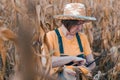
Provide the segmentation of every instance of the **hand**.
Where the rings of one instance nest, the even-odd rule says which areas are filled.
[[[80,65],[84,65],[86,62],[86,60],[82,58],[78,57],[75,57],[73,61],[74,63]]]
[[[71,69],[65,68],[64,69],[64,74],[75,76],[76,74],[76,72]]]

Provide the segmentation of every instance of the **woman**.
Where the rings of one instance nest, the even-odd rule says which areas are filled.
[[[61,20],[62,26],[57,29],[53,31],[48,32],[47,35],[47,39],[48,37],[50,51],[54,51],[52,59],[52,64],[53,68],[55,67],[59,67],[64,66],[63,75],[64,75],[66,80],[76,80],[76,76],[75,78],[76,72],[72,69],[76,67],[80,69],[83,73],[87,74],[92,70],[94,69],[95,65],[95,63],[91,64],[90,66],[86,67],[85,64],[88,64],[94,61],[93,55],[92,55],[89,43],[86,35],[85,34],[80,32],[82,27],[83,27],[83,24],[88,22],[96,20],[96,19],[97,18],[91,17],[86,16],[85,8],[84,4],[80,3],[69,3],[71,4],[66,4],[64,9],[64,13],[61,15],[57,15],[53,17]]]

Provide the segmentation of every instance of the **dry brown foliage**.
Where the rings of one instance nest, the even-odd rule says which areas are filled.
[[[64,4],[71,2],[81,2],[85,4],[87,9],[86,11],[88,16],[95,16],[97,19],[97,21],[91,23],[85,24],[85,26],[83,30],[87,35],[92,49],[95,56],[96,57],[100,56],[102,52],[106,51],[106,55],[103,55],[103,56],[97,64],[98,68],[97,69],[93,71],[95,76],[98,72],[99,73],[99,77],[97,74],[96,80],[118,80],[120,76],[119,74],[120,70],[119,66],[120,62],[120,57],[119,59],[120,51],[120,15],[119,17],[120,9],[120,4],[119,0],[0,0],[0,52],[2,60],[2,61],[1,65],[3,63],[0,74],[1,76],[1,80],[4,78],[7,80],[12,79],[18,80],[18,78],[32,75],[34,74],[26,74],[28,73],[35,72],[37,71],[33,69],[37,69],[38,71],[34,77],[38,79],[34,79],[36,80],[51,80],[51,77],[47,78],[45,77],[49,74],[51,67],[50,56],[49,49],[47,48],[47,41],[45,35],[45,33],[58,27],[61,25],[60,21],[53,19],[53,15],[60,14],[62,14]],[[23,69],[20,73],[19,71],[20,65],[24,65],[27,69],[24,71]],[[46,64],[42,65],[42,60],[41,56],[46,58]],[[45,49],[42,49],[42,45],[46,47]],[[29,68],[28,65],[32,65]],[[24,73],[26,75],[20,75]],[[44,53],[44,55],[41,54]]]

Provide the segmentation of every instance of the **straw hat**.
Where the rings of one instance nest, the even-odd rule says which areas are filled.
[[[85,5],[81,3],[70,3],[65,5],[63,14],[59,15],[55,15],[54,18],[64,20],[85,20],[90,21],[94,21],[97,19],[95,17],[87,16],[86,17],[86,12]]]

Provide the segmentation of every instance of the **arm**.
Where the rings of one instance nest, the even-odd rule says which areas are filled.
[[[52,59],[52,67],[57,67],[62,66],[73,61],[74,62],[78,62],[82,61],[84,64],[86,61],[86,60],[82,58],[80,58],[73,56],[69,56],[59,57],[53,56]]]
[[[84,35],[83,39],[82,37],[83,41],[82,39],[83,43],[84,54],[86,55],[86,62],[88,63],[92,63],[90,62],[94,61],[94,59],[90,46],[88,39],[86,35]],[[88,68],[90,71],[94,69],[96,65],[94,62],[93,64],[91,64]]]
[[[59,57],[53,56],[52,59],[52,67],[57,67],[62,66],[68,63],[73,61],[74,59],[74,57],[73,56],[69,56]]]
[[[90,62],[94,61],[93,55],[91,54],[90,54],[86,56],[86,59],[87,63],[92,63]],[[95,62],[88,67],[88,68],[90,71],[94,69],[96,65]]]

